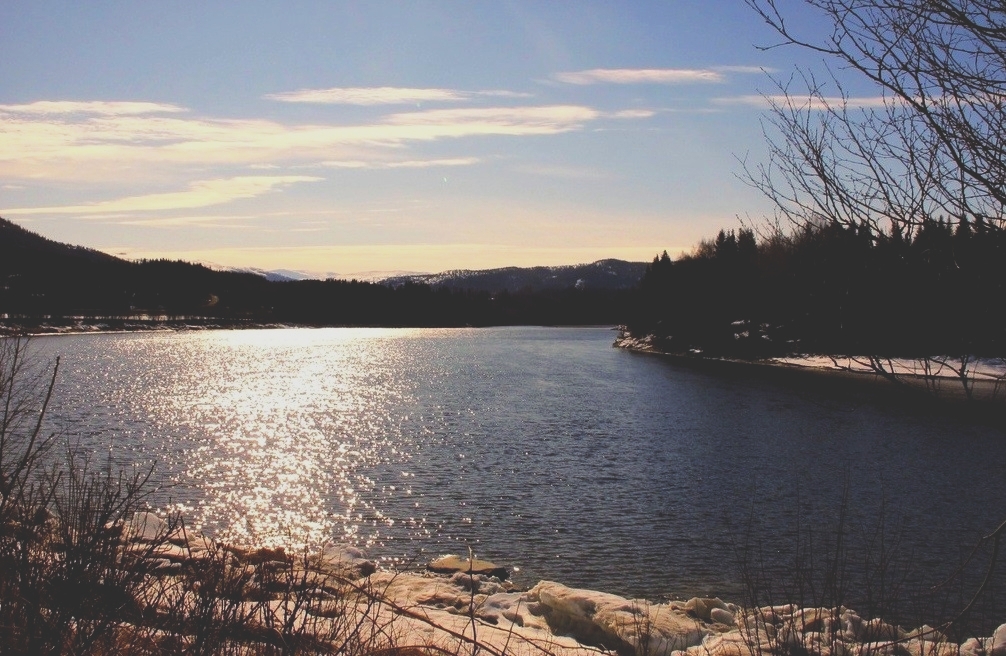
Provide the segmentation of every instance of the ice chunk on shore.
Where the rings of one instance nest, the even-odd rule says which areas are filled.
[[[353,546],[342,544],[326,544],[312,560],[313,564],[331,573],[336,573],[353,578],[360,578],[368,576],[377,570],[374,562],[368,559],[363,551]]]
[[[1006,656],[1006,624],[1001,624],[996,630],[993,635],[992,644],[990,651],[991,656]]]
[[[568,587],[554,582],[542,581],[527,593],[528,601],[540,603],[542,613],[555,633],[569,635],[586,644],[599,645],[622,652],[638,653],[642,650],[652,653],[668,653],[700,644],[704,637],[714,632],[699,620],[690,617],[679,607],[667,604],[654,604],[644,601],[626,599],[612,594]]]
[[[151,512],[135,512],[128,525],[128,535],[131,539],[150,542],[165,538],[169,529],[168,523],[162,518],[156,514]]]

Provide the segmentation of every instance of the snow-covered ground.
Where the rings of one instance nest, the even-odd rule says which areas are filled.
[[[909,376],[959,379],[963,370],[973,380],[997,381],[1006,378],[1006,358],[984,359],[968,357],[933,356],[929,358],[880,358],[873,360],[867,356],[836,356],[798,355],[794,356],[768,359],[769,363],[839,371],[847,371],[863,373],[877,373],[875,365],[880,366],[884,372],[891,373],[900,376]]]

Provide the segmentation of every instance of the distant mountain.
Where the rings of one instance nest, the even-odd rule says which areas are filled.
[[[396,287],[409,283],[427,284],[434,288],[481,291],[495,293],[506,291],[512,293],[520,291],[535,292],[573,288],[589,290],[627,290],[636,287],[642,278],[647,266],[646,262],[631,262],[615,259],[605,259],[588,264],[563,266],[511,267],[483,270],[453,270],[437,274],[414,274],[390,277],[379,281],[385,285]]]
[[[378,283],[383,285],[383,281],[391,279],[403,279],[418,276],[431,275],[423,272],[404,270],[370,270],[368,271],[358,271],[348,274],[332,274],[328,277],[346,280],[354,280]]]
[[[301,280],[318,279],[313,276],[303,272],[283,269],[273,270],[265,270],[252,267],[247,268],[225,268],[222,270],[228,270],[240,273],[249,273],[261,276],[271,282],[288,282]]]
[[[436,275],[401,275],[384,284],[355,280],[290,280],[299,272],[285,271],[262,272],[216,270],[200,264],[163,260],[128,261],[90,249],[57,243],[0,218],[0,331],[82,321],[103,325],[122,325],[126,322],[180,322],[221,320],[230,325],[273,323],[324,326],[404,326],[577,325],[623,323],[646,264],[606,260],[583,266],[514,268],[479,271],[454,271]],[[504,290],[523,293],[497,294]]]
[[[248,268],[231,268],[214,266],[213,268],[220,270],[229,270],[260,275],[273,282],[281,282],[311,280],[326,280],[330,279],[350,281],[349,280],[380,283],[384,279],[418,275],[424,275],[414,271],[389,270],[377,271],[360,271],[349,274],[329,271],[325,272],[281,269],[266,270],[252,267]]]

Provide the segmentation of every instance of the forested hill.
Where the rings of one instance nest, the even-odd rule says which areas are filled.
[[[4,219],[0,218],[0,266],[4,272],[18,271],[48,264],[59,266],[68,266],[104,263],[109,264],[122,261],[115,257],[92,249],[55,242]]]
[[[181,262],[157,261],[131,262],[90,249],[55,242],[0,218],[0,313],[18,317],[124,316],[148,313],[197,315],[212,309],[218,314],[228,316],[254,311],[256,295],[261,292],[266,281],[257,275],[213,271],[203,266]]]
[[[128,261],[89,249],[57,243],[0,218],[0,319],[23,324],[77,317],[88,319],[115,319],[153,317],[172,319],[210,318],[236,322],[276,322],[315,325],[436,326],[531,324],[600,324],[620,322],[631,302],[631,292],[570,286],[532,292],[509,293],[444,287],[435,289],[424,282],[403,281],[395,287],[368,282],[333,280],[271,281],[255,273],[213,270],[198,264],[168,260]]]

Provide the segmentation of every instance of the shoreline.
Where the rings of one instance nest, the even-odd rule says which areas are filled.
[[[293,324],[208,318],[203,316],[173,319],[162,318],[136,319],[110,318],[75,318],[43,319],[30,321],[0,320],[0,336],[26,335],[33,337],[92,334],[120,334],[158,332],[179,332],[213,330],[275,329],[299,327]]]
[[[195,332],[211,330],[263,330],[341,328],[443,329],[511,328],[529,326],[548,328],[601,328],[618,330],[610,324],[508,324],[420,326],[389,324],[326,324],[279,322],[265,322],[252,320],[220,319],[201,317],[190,317],[177,319],[120,319],[68,318],[48,320],[16,321],[0,318],[0,337],[26,336],[31,337],[43,337],[69,335],[125,334],[155,332]]]
[[[898,404],[912,410],[957,414],[997,425],[1006,424],[1006,381],[986,375],[967,379],[971,390],[971,399],[967,396],[959,377],[944,375],[922,375],[910,372],[905,359],[894,362],[896,373],[892,376],[866,370],[864,362],[869,359],[842,355],[838,360],[850,362],[849,368],[827,363],[832,358],[803,356],[749,360],[733,358],[710,357],[698,354],[663,351],[651,336],[635,337],[623,330],[614,340],[613,347],[640,354],[657,356],[680,366],[719,374],[766,379],[786,385],[811,385],[816,389],[855,397],[868,393],[870,399]],[[855,362],[862,366],[858,370],[853,368]]]

